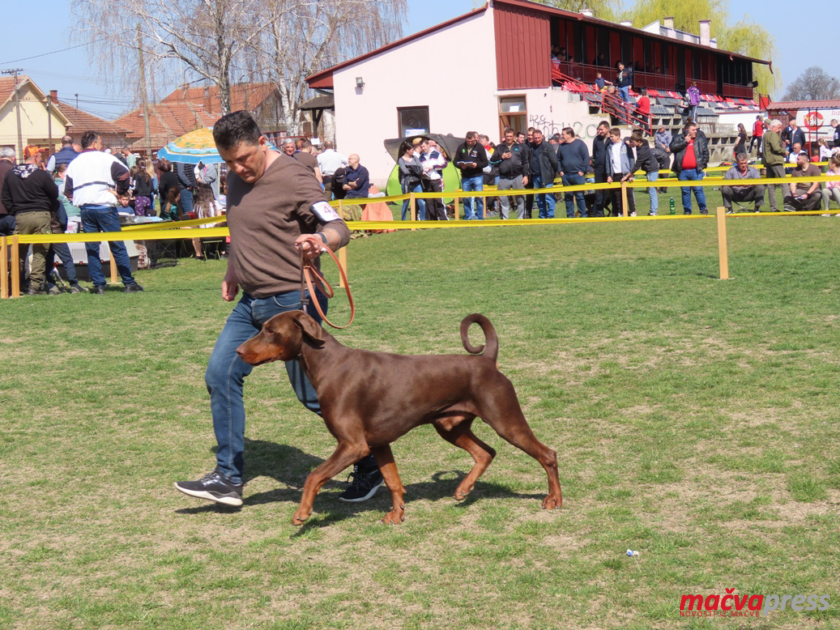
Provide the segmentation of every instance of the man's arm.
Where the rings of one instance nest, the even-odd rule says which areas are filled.
[[[72,204],[73,192],[74,187],[72,177],[65,174],[65,180],[63,193]]]
[[[585,175],[586,169],[587,171],[587,166],[590,162],[590,156],[588,148],[585,142],[580,141],[579,146],[579,152],[582,159],[582,163],[583,165],[581,175]]]
[[[130,171],[122,164],[116,160],[114,160],[111,165],[111,176],[115,183],[116,191],[118,195],[124,195],[128,192],[130,185]]]
[[[314,172],[315,176],[319,183],[323,185],[323,178],[319,167],[315,165]]]
[[[489,162],[486,151],[483,146],[477,143],[476,146],[479,147],[478,154],[478,162],[476,168],[480,170],[484,168],[489,165]]]
[[[2,189],[2,192],[0,192],[0,200],[2,200],[2,205],[10,215],[13,214],[13,202],[10,191],[8,183],[8,176],[4,181]]]

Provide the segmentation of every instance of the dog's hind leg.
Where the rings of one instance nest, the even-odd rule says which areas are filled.
[[[441,437],[452,444],[469,452],[475,462],[472,469],[459,485],[454,495],[457,500],[463,500],[472,490],[476,481],[485,471],[489,466],[496,454],[495,450],[475,436],[470,429],[473,419],[469,419],[449,429],[442,426],[441,421],[435,421],[433,425]]]
[[[486,394],[479,404],[479,416],[488,424],[504,439],[536,459],[544,468],[548,476],[549,492],[543,502],[543,508],[550,509],[562,507],[562,493],[559,478],[556,452],[542,444],[536,437],[527,423],[518,402],[512,384],[505,378],[505,382],[498,387],[488,388]]]
[[[393,506],[392,510],[382,519],[385,524],[400,524],[404,519],[404,498],[405,490],[398,473],[390,446],[386,444],[387,445],[371,448],[371,453],[374,457],[381,473],[384,477],[385,483],[392,495]]]

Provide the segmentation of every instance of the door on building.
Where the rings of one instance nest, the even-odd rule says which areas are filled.
[[[508,96],[499,98],[499,141],[503,140],[504,133],[504,129],[508,127],[512,128],[517,135],[520,132],[527,133],[528,123],[526,103],[526,97],[522,95],[520,96]]]

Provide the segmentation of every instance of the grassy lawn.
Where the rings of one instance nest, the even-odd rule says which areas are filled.
[[[178,267],[136,274],[146,293],[23,298],[0,303],[4,371],[0,375],[0,561],[0,628],[261,628],[839,628],[838,559],[840,551],[840,274],[840,218],[737,218],[729,221],[731,281],[718,281],[715,221],[674,221],[402,232],[357,240],[349,248],[349,272],[359,311],[355,325],[335,335],[348,346],[403,353],[461,353],[458,324],[471,311],[488,315],[499,334],[501,369],[512,381],[536,436],[558,452],[565,504],[558,512],[539,509],[548,484],[541,466],[476,420],[475,433],[500,453],[467,500],[457,503],[451,495],[473,460],[422,426],[392,447],[407,492],[406,523],[389,527],[378,522],[391,506],[386,491],[360,506],[339,503],[344,476],[326,484],[305,527],[290,525],[305,477],[335,446],[322,421],[298,405],[281,364],[256,368],[246,385],[248,486],[242,510],[219,509],[175,492],[173,481],[197,478],[214,467],[212,427],[203,376],[210,350],[231,306],[218,297],[224,262],[183,261]],[[680,619],[681,594],[723,594],[730,587],[740,594],[830,594],[828,611],[776,612],[761,619]],[[338,299],[331,313],[345,321],[347,305]]]

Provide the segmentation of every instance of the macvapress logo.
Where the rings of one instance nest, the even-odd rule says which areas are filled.
[[[790,610],[796,612],[811,611],[815,610],[824,611],[829,608],[829,595],[739,595],[734,593],[735,589],[726,589],[726,595],[682,595],[680,605],[680,616],[687,617],[765,617],[769,612]]]

